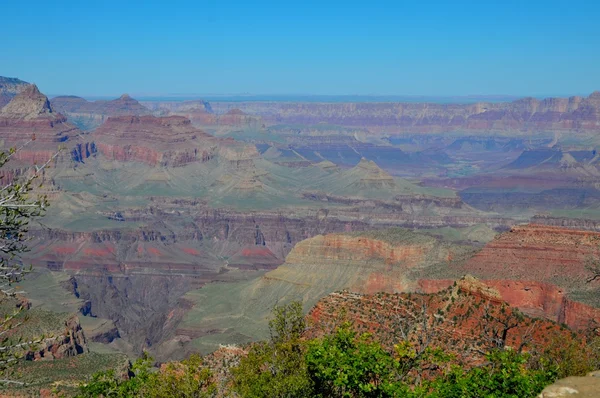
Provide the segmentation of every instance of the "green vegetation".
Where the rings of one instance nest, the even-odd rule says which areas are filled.
[[[600,355],[597,338],[587,345],[562,345],[560,341],[553,341],[545,353],[536,356],[511,349],[494,349],[486,354],[483,363],[468,368],[442,349],[429,347],[419,353],[408,341],[401,341],[388,351],[372,334],[357,332],[346,322],[330,334],[310,339],[305,338],[308,327],[299,302],[274,307],[272,319],[269,323],[270,340],[250,345],[237,361],[214,360],[208,366],[196,355],[181,363],[173,362],[162,366],[159,371],[151,372],[149,358],[145,357],[137,361],[132,370],[132,377],[120,379],[112,372],[101,372],[81,388],[82,397],[100,396],[113,397],[147,396],[152,397],[198,397],[221,396],[258,397],[394,397],[421,398],[521,398],[534,397],[547,385],[564,376],[583,374],[599,364]],[[561,358],[568,361],[568,367],[561,365]],[[215,374],[225,375],[222,380],[216,380]]]
[[[133,364],[127,375],[119,375],[112,369],[94,374],[91,381],[81,387],[79,397],[83,398],[92,397],[161,397],[199,398],[215,396],[216,390],[211,371],[202,366],[202,361],[199,355],[193,355],[188,359],[181,362],[171,362],[164,365],[156,372],[152,372],[152,358],[145,355]]]
[[[38,166],[28,176],[12,176],[10,172],[3,175],[0,193],[0,322],[0,335],[2,339],[0,346],[0,376],[5,376],[6,369],[22,357],[28,348],[44,341],[44,336],[24,336],[15,333],[15,329],[20,328],[27,323],[28,318],[22,314],[29,309],[25,303],[16,298],[18,292],[15,284],[21,281],[31,268],[22,263],[21,256],[29,250],[26,244],[28,239],[26,235],[30,220],[43,214],[48,204],[45,196],[31,197],[34,189],[34,182],[55,157],[54,155],[45,164]],[[36,139],[33,137],[18,149],[12,148],[7,152],[0,152],[0,168],[4,166],[20,149]]]
[[[545,370],[528,369],[527,364],[529,358],[528,354],[520,354],[511,350],[499,350],[490,352],[487,356],[488,363],[481,367],[476,367],[467,371],[459,367],[455,367],[445,376],[433,381],[429,386],[430,392],[422,396],[433,398],[467,398],[492,397],[496,398],[529,397],[536,397],[545,386],[555,381],[557,377],[557,372],[555,366]]]
[[[248,354],[233,371],[233,391],[244,397],[311,397],[312,388],[305,361],[305,344],[300,340],[306,326],[300,302],[294,302],[287,306],[278,306],[274,308],[274,317],[269,324],[271,335],[270,341],[258,343],[252,346]]]
[[[124,354],[100,354],[91,352],[70,357],[48,361],[20,361],[8,370],[5,376],[13,380],[17,380],[24,385],[14,384],[8,384],[4,387],[25,393],[29,392],[33,395],[37,395],[41,389],[53,390],[69,396],[76,394],[82,380],[91,379],[95,373],[110,371],[116,374],[127,373],[129,361]],[[4,390],[0,390],[1,395]]]

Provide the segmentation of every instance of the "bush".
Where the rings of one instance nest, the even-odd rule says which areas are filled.
[[[484,397],[503,398],[522,398],[535,397],[546,386],[556,380],[556,372],[552,370],[532,370],[527,368],[529,354],[520,354],[511,350],[496,350],[486,356],[489,363],[481,367],[477,367],[467,371],[459,367],[454,367],[450,373],[432,382],[428,398],[480,398]]]
[[[254,344],[246,357],[241,359],[240,364],[232,370],[233,378],[233,391],[243,397],[312,397],[312,384],[308,376],[305,360],[305,345],[300,338],[305,328],[301,304],[296,301],[288,305],[274,307],[273,312],[273,318],[269,323],[271,334],[271,341]]]

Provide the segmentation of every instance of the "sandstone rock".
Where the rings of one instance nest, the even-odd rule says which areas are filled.
[[[562,379],[547,387],[538,395],[538,398],[561,398],[565,397],[582,398],[596,398],[600,396],[600,378],[595,374],[599,372],[594,372],[586,377],[569,377]]]
[[[0,112],[0,139],[5,150],[11,147],[19,147],[28,142],[30,143],[14,155],[14,159],[29,164],[35,163],[40,164],[44,163],[58,151],[59,145],[63,145],[68,141],[77,141],[74,137],[78,136],[80,132],[76,127],[66,121],[65,116],[54,112],[46,96],[41,93],[35,85],[29,85],[14,97]],[[69,161],[71,155],[67,152],[56,161]]]
[[[59,359],[73,356],[88,352],[87,341],[78,319],[77,316],[74,315],[65,321],[64,326],[65,330],[61,332],[58,336],[48,338],[35,349],[30,351],[25,354],[26,360],[46,360]]]
[[[499,236],[490,243],[464,266],[464,270],[484,279],[497,279],[532,280],[553,283],[560,282],[561,286],[581,285],[589,275],[585,262],[590,258],[600,256],[600,233],[540,225],[523,225],[513,227],[510,231]]]
[[[0,109],[10,102],[13,97],[19,93],[29,85],[28,83],[16,78],[9,78],[0,76]]]
[[[42,117],[47,117],[53,112],[50,105],[48,98],[40,92],[36,85],[29,85],[11,100],[0,112],[0,117],[18,119],[29,120]]]

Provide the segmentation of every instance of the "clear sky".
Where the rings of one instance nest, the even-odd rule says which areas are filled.
[[[434,96],[492,94],[541,95],[548,94],[586,94],[600,89],[600,0],[559,1],[551,0],[408,1],[344,0],[261,1],[245,0],[214,1],[43,0],[1,0],[0,5],[2,44],[0,48],[0,74],[37,83],[42,91],[51,94],[99,95],[198,93],[420,95]]]

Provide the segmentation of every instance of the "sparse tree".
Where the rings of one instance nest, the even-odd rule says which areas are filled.
[[[488,350],[497,349],[503,350],[506,347],[510,331],[520,326],[525,319],[522,313],[515,309],[509,309],[504,303],[500,307],[492,306],[487,302],[484,308],[484,312],[481,318],[479,326],[482,331],[482,337],[489,343]],[[523,344],[520,345],[519,350],[520,352],[529,339],[530,331],[523,336]]]
[[[600,279],[600,261],[594,260],[589,260],[586,265],[586,269],[590,272],[590,276],[586,279],[586,283],[590,283],[598,279]]]
[[[21,176],[16,173],[6,172],[0,176],[0,303],[13,300],[20,292],[15,289],[15,284],[22,280],[32,268],[24,264],[21,257],[28,249],[27,243],[29,239],[27,235],[30,220],[42,216],[48,204],[46,196],[33,194],[34,183],[60,152],[60,148],[48,161],[40,166],[36,165]],[[29,341],[24,341],[17,336],[13,336],[14,330],[25,322],[28,318],[21,313],[29,307],[23,303],[8,310],[9,306],[3,305],[4,310],[0,318],[0,369],[2,373],[24,353],[27,348],[42,341],[44,337]],[[4,167],[21,149],[36,139],[34,135],[30,140],[18,148],[12,148],[8,151],[0,152],[0,169]],[[0,382],[10,383],[10,380],[0,380]]]

